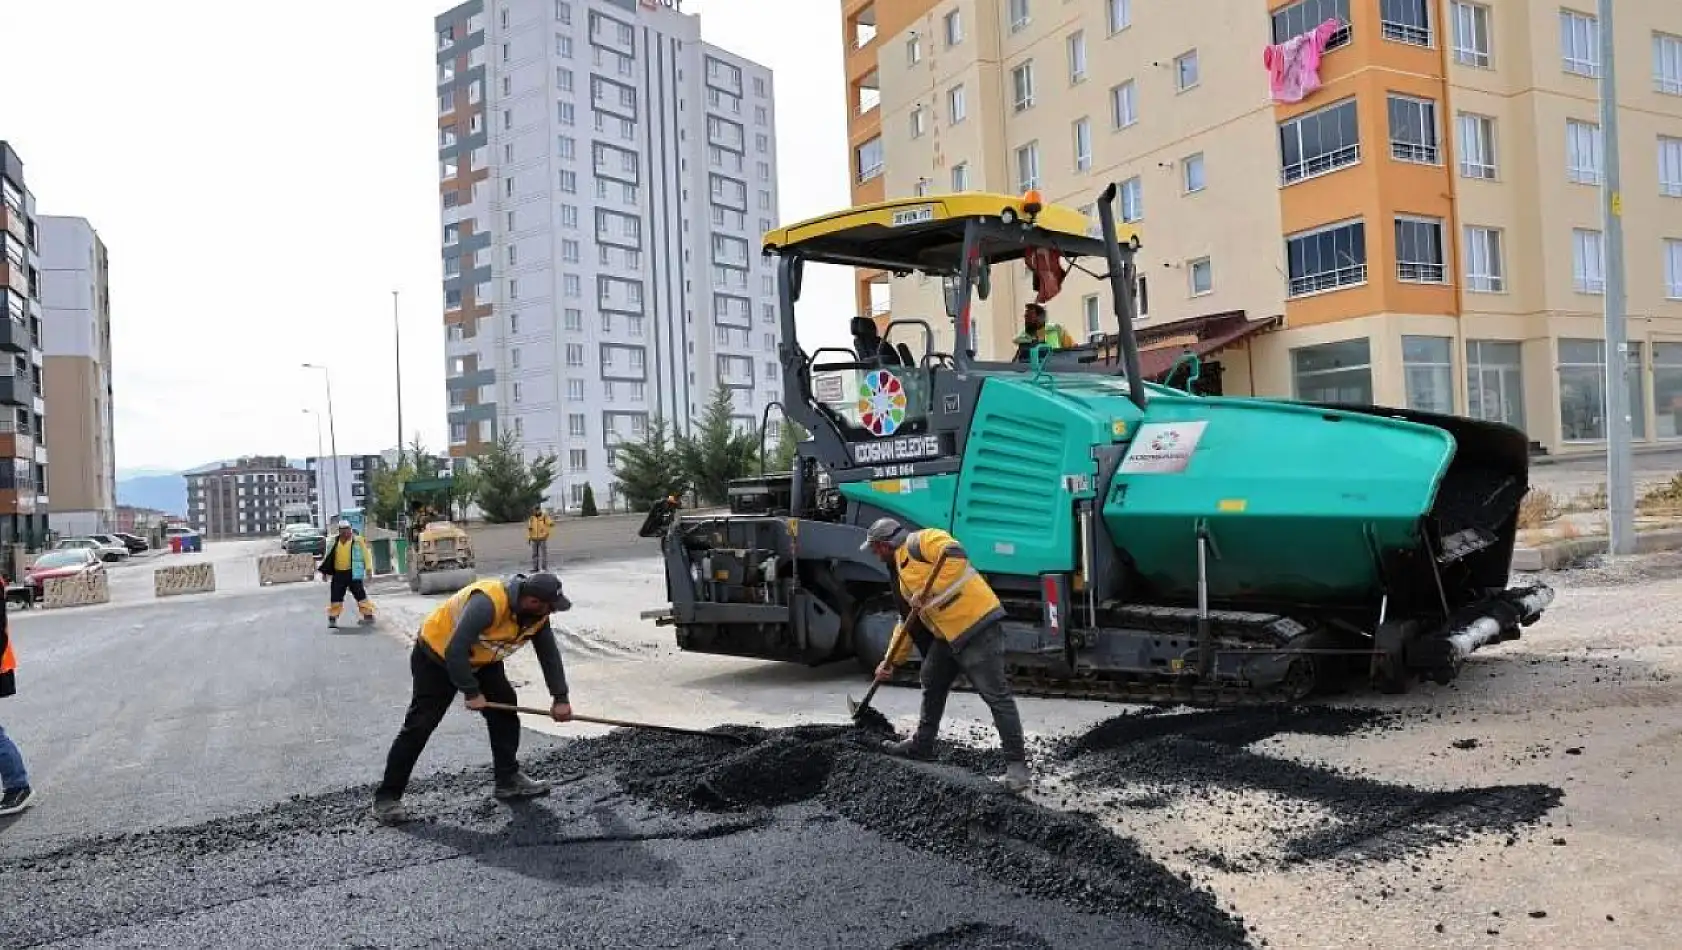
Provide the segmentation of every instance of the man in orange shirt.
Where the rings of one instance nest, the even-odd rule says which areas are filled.
[[[32,805],[34,796],[21,752],[0,727],[0,816],[17,814]],[[15,695],[15,678],[16,658],[10,639],[3,596],[0,596],[0,697]],[[0,581],[0,595],[3,594],[3,581]]]

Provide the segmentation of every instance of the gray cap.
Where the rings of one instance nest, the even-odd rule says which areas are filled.
[[[895,519],[888,517],[883,517],[872,523],[867,532],[866,539],[861,545],[861,550],[868,550],[873,544],[881,542],[891,542],[902,530],[901,524]]]

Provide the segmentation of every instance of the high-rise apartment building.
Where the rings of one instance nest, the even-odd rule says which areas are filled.
[[[0,140],[0,317],[0,403],[0,545],[23,544],[33,547],[45,543],[48,527],[46,408],[43,396],[43,355],[40,346],[42,323],[38,227],[33,196],[26,186],[22,159],[8,143]]]
[[[283,524],[283,507],[308,503],[310,472],[291,466],[285,457],[252,456],[222,462],[184,473],[187,484],[187,522],[194,530],[211,539],[261,537],[278,534]]]
[[[1041,191],[1045,199],[1089,210],[1105,185],[1118,182],[1117,216],[1141,228],[1142,326],[1161,339],[1200,346],[1199,324],[1243,314],[1260,335],[1220,334],[1224,392],[1324,400],[1367,401],[1463,414],[1516,424],[1548,452],[1592,451],[1605,440],[1603,147],[1598,120],[1599,33],[1594,4],[1477,3],[1454,0],[1199,0],[1195,16],[1184,5],[1108,0],[944,0],[876,47],[884,188],[890,198],[950,190]],[[1619,110],[1631,366],[1632,421],[1638,443],[1682,438],[1682,4],[1636,0],[1618,6]],[[1332,20],[1319,85],[1298,103],[1275,100],[1263,52]],[[981,349],[1007,356],[1029,291],[1026,275],[994,284],[992,299],[976,306]],[[1116,329],[1096,281],[1076,271],[1051,306],[1052,318],[1079,336]],[[894,280],[892,308],[922,315],[943,313],[938,282]]]
[[[757,254],[759,238],[778,221],[772,77],[767,69],[701,41],[700,21],[670,0],[471,0],[436,18],[449,438],[451,456],[475,456],[505,430],[517,436],[528,456],[553,452],[560,464],[547,504],[577,508],[589,483],[604,502],[613,496],[612,452],[618,441],[640,438],[657,415],[684,432],[720,385],[732,389],[738,419],[753,426],[779,390],[774,272]]]
[[[370,504],[374,478],[383,464],[381,454],[308,457],[304,463],[309,476],[309,491],[308,500],[315,523],[321,526],[328,523],[346,509],[365,508]]]
[[[43,309],[44,399],[53,408],[47,417],[47,435],[55,457],[47,485],[53,504],[49,520],[55,533],[73,535],[113,530],[116,504],[112,398],[110,305],[107,250],[95,230],[84,218],[40,216]]]

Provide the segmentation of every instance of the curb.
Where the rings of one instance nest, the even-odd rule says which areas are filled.
[[[1590,536],[1554,541],[1534,547],[1518,547],[1514,549],[1511,570],[1515,572],[1558,571],[1585,557],[1606,553],[1610,540],[1604,536]],[[1635,553],[1642,554],[1682,549],[1682,528],[1667,528],[1636,533]]]

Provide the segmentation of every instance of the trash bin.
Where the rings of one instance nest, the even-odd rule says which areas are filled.
[[[182,553],[183,547],[183,541],[182,536],[178,535],[170,536],[169,543],[171,553],[177,554]]]
[[[409,547],[408,539],[399,537],[392,542],[394,554],[395,568],[397,573],[406,575],[408,569]]]
[[[184,541],[184,550],[188,553],[201,553],[203,549],[203,541],[202,536],[196,535],[190,535]]]
[[[392,573],[392,541],[388,539],[378,539],[370,542],[370,546],[374,557],[374,574],[379,575],[387,575]]]

